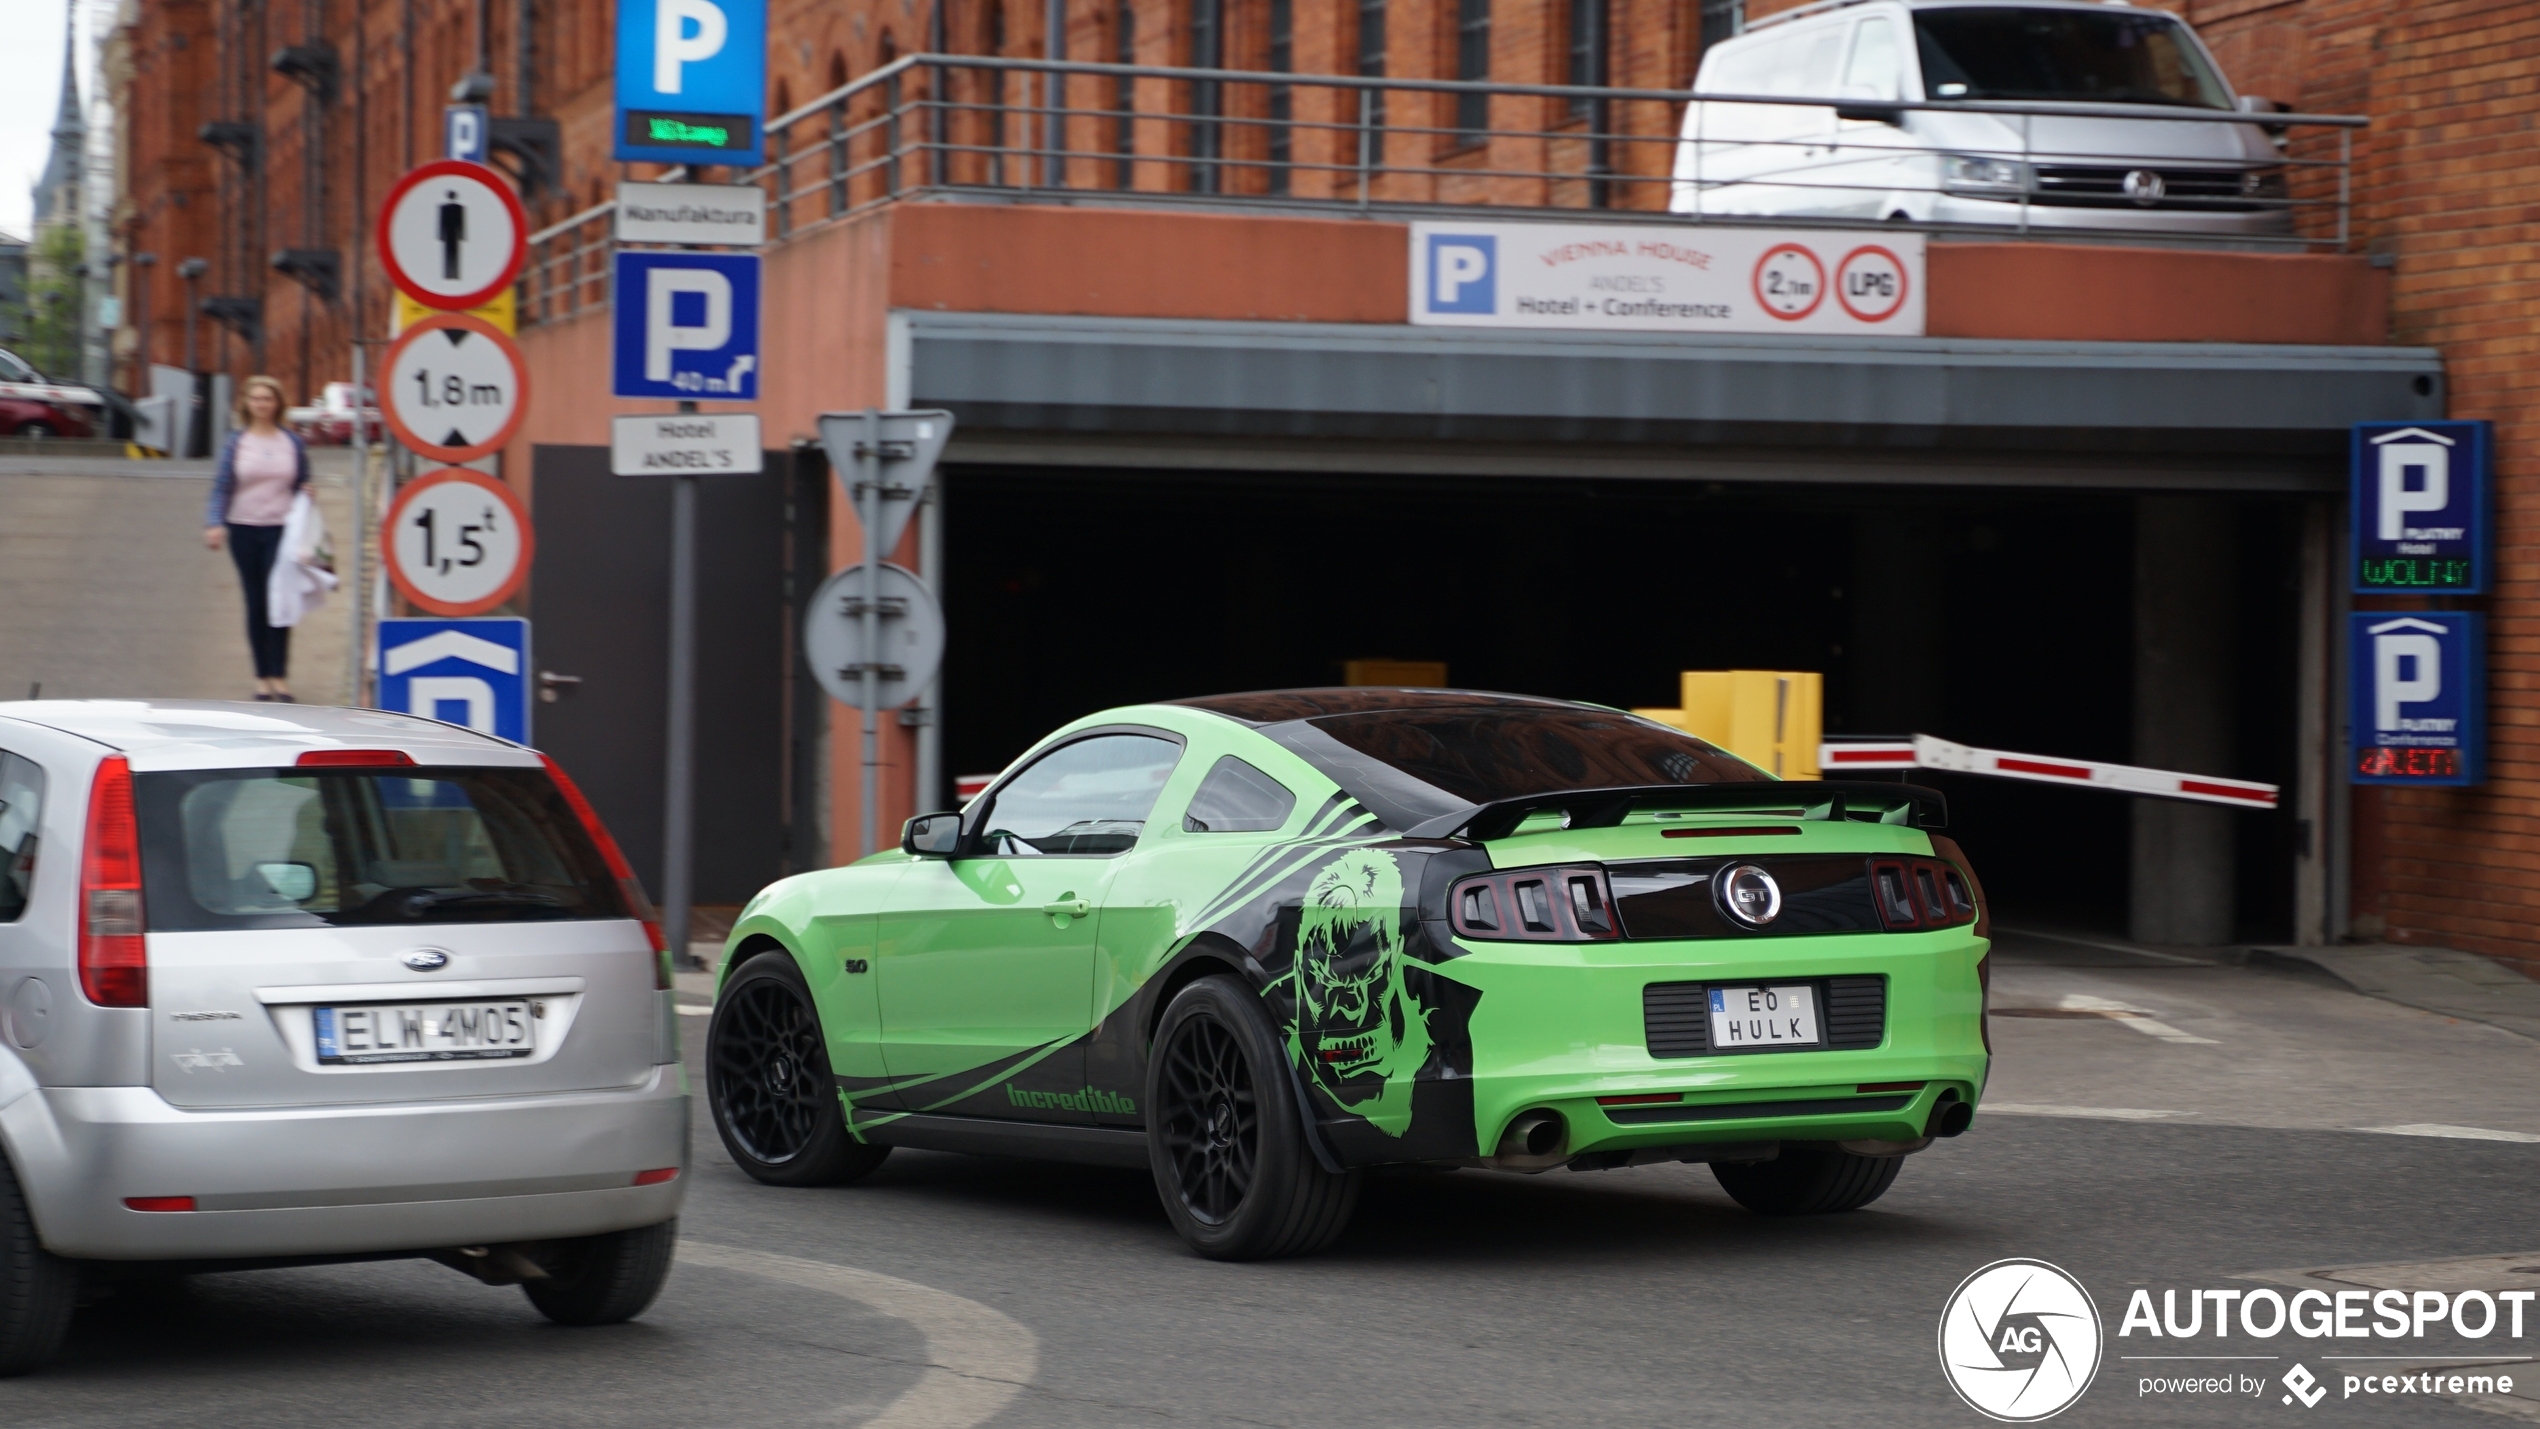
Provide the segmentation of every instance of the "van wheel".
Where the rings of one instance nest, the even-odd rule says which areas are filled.
[[[533,1306],[553,1322],[577,1327],[621,1323],[643,1312],[657,1296],[670,1273],[677,1237],[676,1219],[658,1225],[557,1242],[540,1258],[550,1277],[522,1281],[522,1288]]]
[[[1854,1210],[1873,1202],[1892,1185],[1905,1158],[1859,1156],[1827,1143],[1783,1142],[1778,1158],[1754,1163],[1711,1162],[1714,1176],[1735,1201],[1754,1214],[1773,1216],[1809,1215]]]
[[[1162,1017],[1150,1057],[1146,1083],[1149,1160],[1160,1198],[1175,1228],[1195,1252],[1215,1260],[1246,1260],[1310,1254],[1329,1245],[1346,1226],[1359,1196],[1360,1174],[1326,1172],[1309,1149],[1281,1044],[1257,997],[1233,976],[1201,978],[1178,993]]]
[[[791,955],[780,950],[755,956],[728,980],[718,998],[708,1031],[707,1094],[715,1125],[726,1150],[745,1173],[762,1183],[791,1187],[837,1184],[862,1178],[883,1163],[890,1148],[863,1144],[849,1134],[809,989]]]
[[[74,1266],[43,1249],[22,1190],[5,1156],[0,1154],[0,1376],[20,1375],[41,1367],[56,1354],[67,1333],[77,1301],[78,1275]]]

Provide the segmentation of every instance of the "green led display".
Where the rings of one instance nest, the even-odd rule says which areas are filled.
[[[2359,588],[2397,590],[2463,590],[2472,588],[2472,561],[2466,558],[2414,557],[2365,557],[2359,561]]]
[[[626,142],[633,145],[705,151],[746,151],[752,146],[753,124],[749,115],[678,113],[629,110],[625,114]]]

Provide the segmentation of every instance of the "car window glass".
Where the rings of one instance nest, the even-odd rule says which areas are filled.
[[[1801,62],[1786,66],[1776,77],[1774,93],[1814,97],[1833,96],[1837,87],[1844,32],[1842,27],[1830,26],[1806,38],[1804,48],[1795,47]]]
[[[1114,733],[1071,742],[1036,761],[997,792],[980,836],[984,852],[1005,857],[1063,854],[1114,854],[1133,847],[1182,750],[1178,743],[1153,736]]]
[[[1844,81],[1846,96],[1891,99],[1902,97],[1902,64],[1894,26],[1888,19],[1873,17],[1862,22],[1855,33]]]
[[[212,770],[144,774],[135,779],[144,864],[144,901],[151,931],[624,917],[623,901],[595,846],[543,769],[432,770],[417,775],[345,771]]]
[[[2229,94],[2185,29],[2168,15],[1997,7],[1953,7],[1915,13],[1917,47],[1925,80],[1934,98],[2017,101],[2035,100],[2157,104],[2229,109]]]
[[[14,354],[0,349],[0,380],[32,382],[37,380],[37,372]]]
[[[39,843],[44,779],[41,769],[30,760],[0,751],[0,922],[14,921],[24,914],[30,895]]]
[[[1217,761],[1194,795],[1183,819],[1185,831],[1203,833],[1272,831],[1283,827],[1295,806],[1296,796],[1278,781],[1238,757],[1227,755]]]

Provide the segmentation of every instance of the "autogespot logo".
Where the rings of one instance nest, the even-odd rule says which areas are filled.
[[[2033,1422],[2053,1417],[2076,1402],[2091,1384],[2102,1358],[2102,1325],[2094,1303],[2080,1282],[2054,1265],[2030,1259],[2006,1259],[1981,1268],[1958,1285],[1945,1306],[1939,1329],[1939,1354],[1947,1381],[1966,1403],[1988,1417],[2007,1422]]]

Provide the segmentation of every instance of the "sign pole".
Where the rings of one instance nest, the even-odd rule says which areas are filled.
[[[697,478],[693,472],[681,472],[673,484],[667,727],[664,827],[663,924],[677,967],[691,966],[689,937],[693,894],[692,874],[697,568],[696,536]],[[697,411],[694,402],[681,402],[683,415]]]
[[[865,553],[862,621],[865,658],[860,682],[862,723],[861,830],[860,857],[876,852],[878,753],[877,715],[882,674],[880,565],[884,556],[879,540],[881,495],[880,488],[881,429],[878,410],[868,406],[863,412],[863,437],[857,453],[858,511]]]

